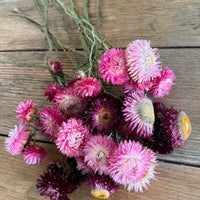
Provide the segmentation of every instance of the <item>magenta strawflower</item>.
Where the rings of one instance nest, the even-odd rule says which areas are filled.
[[[126,187],[127,187],[128,191],[135,189],[136,191],[143,187],[146,187],[146,184],[148,184],[149,179],[154,178],[153,173],[154,175],[154,169],[157,164],[156,162],[156,158],[154,154],[151,150],[144,148],[139,142],[129,141],[129,142],[125,140],[126,141],[121,141],[119,145],[115,150],[110,153],[110,156],[108,160],[109,164],[109,171],[110,175],[117,183],[122,184]],[[140,183],[140,186],[136,186],[137,183],[138,185],[140,180],[141,181],[150,173],[147,180],[146,180]],[[138,187],[138,189],[136,188],[134,187]]]
[[[53,101],[55,95],[62,90],[62,86],[56,83],[52,83],[54,84],[49,84],[49,88],[44,88],[45,90],[45,94],[43,95],[47,96],[47,100],[51,102]]]
[[[126,50],[126,57],[128,69],[129,74],[132,79],[137,82],[146,82],[151,80],[151,78],[154,78],[160,75],[160,62],[157,62],[158,57],[159,59],[159,54],[155,52],[158,50],[156,48],[152,49],[150,46],[150,41],[144,40],[136,40],[129,44]]]
[[[78,80],[75,84],[75,92],[77,93],[78,97],[83,98],[94,97],[98,95],[100,93],[101,89],[101,83],[95,78],[91,77],[87,78],[89,77],[85,77],[80,80]]]
[[[48,107],[41,109],[41,110],[39,114],[40,118],[40,124],[42,127],[42,132],[48,136],[51,140],[55,140],[57,137],[58,131],[59,133],[59,128],[62,124],[64,120],[63,116],[62,115],[58,110],[54,108],[49,108]]]
[[[94,136],[90,136],[83,149],[83,154],[85,158],[84,160],[85,162],[94,172],[100,174],[98,175],[106,174],[107,176],[108,172],[108,167],[107,158],[108,158],[111,151],[117,147],[115,146],[117,146],[112,137],[111,138],[107,138],[109,137],[105,135],[104,136],[100,135],[96,135]]]
[[[61,152],[61,153],[65,154],[69,157],[77,157],[81,156],[83,148],[87,139],[89,132],[89,131],[86,127],[82,125],[82,121],[78,119],[72,118],[67,121],[68,122],[63,122],[63,123],[57,136],[57,140],[55,142],[58,148]]]
[[[16,117],[19,118],[20,118],[18,122],[20,122],[24,124],[28,123],[32,120],[33,116],[37,111],[37,108],[35,103],[31,100],[27,100],[27,102],[26,103],[22,102],[17,106],[16,113],[17,113]]]
[[[124,108],[122,111],[124,116],[124,120],[128,123],[132,131],[135,130],[136,134],[137,134],[144,137],[148,137],[152,135],[153,131],[153,124],[155,120],[154,111],[153,105],[151,100],[141,93],[132,93],[134,92],[130,93],[128,97],[125,98],[124,103]]]
[[[172,85],[174,85],[174,84],[173,80],[175,79],[175,75],[174,75],[173,71],[167,68],[164,68],[161,72],[160,76],[156,77],[155,79],[151,81],[152,83],[152,87],[150,89],[149,93],[155,97],[162,97],[168,94],[169,94],[169,93],[171,89]]]
[[[119,85],[124,83],[127,79],[127,70],[125,56],[125,51],[121,49],[117,49],[113,48],[108,51],[104,53],[100,60],[99,65],[99,70],[101,78],[108,84],[110,82],[114,85]]]
[[[79,113],[82,111],[83,107],[81,99],[76,95],[73,87],[68,87],[70,88],[65,88],[65,90],[63,90],[56,94],[54,98],[54,106],[59,110],[65,114],[67,115]]]
[[[91,132],[94,133],[99,133],[106,134],[113,130],[118,124],[119,121],[121,116],[121,105],[119,101],[110,96],[106,95],[100,95],[97,97],[92,99],[83,113],[83,120],[86,125],[91,128]]]
[[[26,163],[30,165],[37,165],[42,163],[46,158],[47,154],[46,150],[42,147],[37,145],[30,145],[25,148],[23,153],[23,157]]]
[[[50,71],[52,71],[54,73],[61,73],[62,71],[62,66],[60,62],[56,61],[52,61],[52,63],[51,61],[49,67]]]
[[[143,92],[144,94],[144,91],[148,91],[152,84],[151,82],[141,82],[139,83],[131,79],[130,79],[122,85],[122,89],[125,94],[127,95],[131,92],[136,92],[138,93]]]
[[[5,139],[5,145],[6,149],[9,153],[13,155],[17,155],[21,154],[22,151],[31,133],[31,131],[27,126],[23,125],[19,125],[19,127],[18,128],[15,124],[15,128],[10,131],[8,136],[9,137]]]
[[[101,199],[105,199],[111,197],[119,188],[119,184],[115,183],[109,176],[102,175],[104,176],[96,175],[90,175],[87,181],[88,187],[90,188],[91,192],[92,195],[97,198]]]

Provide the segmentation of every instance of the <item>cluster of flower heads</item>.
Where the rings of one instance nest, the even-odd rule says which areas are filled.
[[[20,125],[10,132],[9,136],[5,142],[7,150],[13,155],[22,154],[25,161],[29,164],[40,164],[45,158],[47,153],[42,147],[35,144],[32,139],[37,133],[45,135],[56,144],[60,152],[73,163],[70,168],[68,176],[63,176],[66,172],[66,168],[62,166],[62,162],[51,165],[47,167],[47,171],[38,182],[37,186],[42,196],[48,196],[52,199],[68,199],[70,193],[78,187],[79,178],[82,180],[80,173],[85,176],[92,195],[102,199],[107,198],[117,191],[121,183],[129,191],[133,190],[142,192],[144,188],[147,189],[151,179],[155,178],[157,162],[154,151],[163,154],[172,152],[175,147],[180,147],[188,137],[191,131],[191,125],[188,116],[184,112],[172,107],[168,108],[162,103],[153,103],[149,96],[157,98],[163,97],[169,93],[174,82],[175,77],[173,71],[167,68],[162,69],[158,60],[159,56],[157,49],[150,48],[150,42],[145,40],[136,40],[129,44],[126,50],[113,48],[103,54],[100,59],[98,68],[100,77],[106,84],[121,85],[121,97],[117,98],[103,89],[101,81],[93,77],[86,77],[86,73],[82,71],[77,72],[74,80],[70,82],[67,86],[63,87],[57,83],[49,84],[49,88],[45,88],[45,95],[48,101],[53,103],[51,107],[44,107],[37,114],[37,109],[36,105],[33,101],[28,100],[19,104],[16,110]],[[50,63],[50,67],[51,73],[57,74],[62,73],[62,65],[57,61]]]

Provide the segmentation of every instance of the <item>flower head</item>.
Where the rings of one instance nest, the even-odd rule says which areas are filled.
[[[119,120],[121,116],[121,105],[118,100],[117,100],[110,96],[106,95],[100,95],[97,97],[92,99],[86,108],[83,113],[83,122],[89,127],[90,127],[92,132],[94,133],[98,133],[100,132],[104,134],[105,133],[109,133],[114,127],[118,125]]]
[[[108,158],[111,151],[115,148],[116,148],[116,145],[112,137],[108,139],[108,138],[105,134],[104,136],[100,135],[90,136],[84,147],[83,151],[85,159],[84,160],[91,169],[96,173],[98,172],[101,176],[104,172],[104,174],[108,174],[108,167],[107,158]]]
[[[119,85],[124,83],[127,79],[127,70],[125,56],[125,51],[121,49],[117,49],[113,48],[108,51],[104,53],[100,60],[99,65],[99,70],[101,78],[108,84],[111,80],[112,85]]]
[[[19,125],[19,127],[15,126],[15,128],[10,131],[8,136],[9,137],[5,139],[5,145],[6,149],[9,153],[13,155],[17,155],[21,154],[22,151],[31,133],[31,130],[27,127],[23,125]]]
[[[124,115],[124,120],[131,125],[128,126],[133,130],[135,129],[136,134],[137,134],[144,137],[148,137],[152,135],[153,128],[153,124],[155,119],[153,106],[152,101],[143,94],[141,93],[130,93],[128,97],[125,98],[124,103],[124,108],[122,111]]]
[[[110,175],[117,183],[122,184],[126,187],[127,187],[128,191],[132,190],[134,188],[137,192],[137,189],[135,189],[135,185],[140,181],[146,177],[148,173],[152,173],[148,177],[150,178],[139,185],[142,187],[146,187],[146,183],[148,183],[149,179],[154,178],[153,173],[154,173],[154,169],[157,164],[156,162],[156,158],[154,154],[151,150],[144,148],[139,142],[129,141],[129,142],[125,140],[125,141],[120,142],[119,146],[115,150],[111,152],[109,159],[109,168]]]
[[[174,85],[174,84],[173,80],[175,79],[175,75],[174,75],[173,71],[167,68],[166,68],[162,70],[161,69],[161,73],[160,76],[157,77],[151,81],[152,83],[152,87],[150,89],[149,93],[155,97],[162,97],[166,95],[170,92],[172,85]]]
[[[83,148],[84,145],[87,139],[87,137],[89,133],[88,129],[82,125],[82,121],[74,118],[72,118],[67,121],[68,122],[63,122],[63,123],[58,134],[57,139],[55,142],[61,153],[65,154],[69,157],[77,157],[81,156]]]
[[[83,98],[94,97],[98,95],[100,93],[101,89],[101,83],[95,78],[91,77],[87,78],[89,77],[86,77],[82,78],[83,79],[77,81],[75,85],[75,90],[78,96],[78,97]]]
[[[21,119],[17,122],[22,122],[24,124],[28,123],[32,120],[33,116],[37,111],[37,108],[35,103],[31,100],[27,100],[27,103],[22,102],[17,106],[16,113],[17,113],[16,117]]]
[[[52,61],[52,63],[51,61],[49,67],[50,71],[52,71],[54,73],[61,73],[62,71],[62,66],[60,62],[56,61]]]
[[[66,88],[55,95],[54,100],[54,106],[59,110],[65,114],[69,115],[71,114],[75,114],[81,112],[83,107],[81,99],[75,94],[74,89],[73,87],[69,87],[71,88]]]
[[[91,194],[95,197],[100,199],[104,199],[108,198],[114,194],[119,188],[119,185],[116,183],[108,176],[102,175],[104,176],[100,176],[96,174],[92,176],[92,175],[88,178],[87,183],[89,187],[91,190]]]
[[[55,140],[57,137],[58,131],[59,133],[59,128],[64,120],[63,116],[62,115],[58,110],[54,108],[49,108],[48,107],[41,109],[41,110],[39,114],[40,118],[40,124],[42,127],[42,132],[47,135],[48,135],[51,140]]]
[[[31,145],[25,148],[23,153],[23,157],[26,163],[30,165],[37,165],[42,163],[45,159],[47,155],[47,154],[46,150],[42,147],[37,145]]]
[[[45,94],[43,95],[47,96],[47,100],[51,102],[53,101],[55,95],[62,90],[62,86],[56,83],[52,83],[54,84],[49,84],[49,88],[45,88]]]
[[[160,75],[160,62],[157,62],[158,57],[159,59],[159,54],[156,54],[157,49],[156,48],[152,49],[150,46],[150,41],[144,40],[136,40],[129,44],[126,50],[126,57],[128,69],[129,74],[132,79],[137,82],[145,82],[150,81],[151,78],[154,78]]]

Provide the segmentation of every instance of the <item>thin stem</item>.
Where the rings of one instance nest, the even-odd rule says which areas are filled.
[[[40,14],[43,19],[44,21],[45,19],[45,18],[40,6],[38,0],[34,0],[34,4]]]
[[[88,0],[85,0],[84,7],[84,15],[88,22],[90,21],[89,18],[88,5]]]

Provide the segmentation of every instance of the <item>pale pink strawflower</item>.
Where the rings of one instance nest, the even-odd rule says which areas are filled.
[[[29,146],[28,146],[24,149],[23,156],[25,162],[30,165],[37,165],[42,163],[46,158],[47,154],[46,150],[42,147],[37,145],[31,145]]]
[[[58,110],[54,108],[49,108],[48,107],[41,109],[41,110],[39,114],[40,118],[40,124],[42,127],[42,132],[48,136],[51,140],[55,140],[57,137],[58,131],[59,133],[59,128],[62,124],[64,120],[63,116],[62,115]]]
[[[22,151],[31,133],[31,131],[27,126],[23,125],[19,125],[19,127],[18,128],[15,124],[15,128],[10,131],[8,136],[9,137],[5,139],[5,145],[6,149],[9,153],[13,155],[17,155],[21,154]]]
[[[136,134],[144,137],[148,137],[152,135],[153,133],[153,126],[155,119],[154,110],[153,106],[152,101],[143,94],[141,93],[132,93],[134,92],[130,93],[128,97],[126,97],[123,103],[124,105],[124,107],[122,111],[124,116],[124,120],[128,123],[132,131],[136,130],[135,131]]]
[[[85,159],[84,160],[87,164],[94,172],[99,174],[100,175],[104,174],[107,175],[108,173],[108,165],[107,158],[108,158],[111,151],[117,147],[115,146],[117,146],[112,137],[108,138],[108,136],[104,135],[105,136],[100,135],[96,135],[94,136],[90,136],[84,147],[83,151]]]
[[[75,74],[76,79],[80,79],[86,76],[84,72],[81,70],[79,72],[78,70]]]
[[[53,101],[55,95],[62,90],[62,86],[56,83],[52,83],[54,84],[49,84],[49,88],[44,88],[45,90],[45,94],[43,95],[47,96],[47,100],[51,102]]]
[[[78,80],[75,84],[75,92],[77,93],[78,97],[83,98],[94,97],[98,95],[101,91],[101,83],[95,78],[91,77],[87,78],[89,77],[85,77],[80,80]]]
[[[62,71],[62,66],[60,62],[56,61],[51,61],[49,67],[50,71],[52,71],[54,73],[61,73]]]
[[[101,78],[108,84],[110,82],[114,85],[118,85],[122,84],[127,80],[128,76],[125,57],[125,51],[121,49],[117,49],[113,48],[108,51],[104,53],[100,60],[98,68],[100,73]]]
[[[156,51],[158,50],[156,48],[152,49],[150,46],[150,41],[144,40],[136,40],[129,44],[126,50],[126,57],[129,75],[134,81],[141,82],[145,82],[150,81],[150,79],[154,78],[160,75],[160,62],[157,61],[158,57],[159,59],[159,55]]]
[[[16,113],[17,113],[16,117],[20,119],[19,120],[18,122],[20,122],[24,124],[29,123],[32,119],[34,115],[37,111],[37,108],[35,103],[31,100],[27,100],[27,102],[26,103],[22,102],[17,106]]]
[[[161,72],[160,76],[156,77],[155,79],[151,81],[152,83],[152,87],[150,89],[149,93],[155,97],[162,97],[168,94],[169,94],[169,93],[171,89],[172,85],[174,85],[174,84],[173,80],[175,79],[175,75],[174,75],[173,71],[167,68],[164,68]]]
[[[131,79],[130,79],[122,85],[122,89],[125,94],[127,95],[131,92],[143,92],[144,94],[144,91],[148,91],[152,84],[151,82],[140,82],[140,83],[135,81]]]
[[[139,142],[129,141],[128,141],[124,140],[126,141],[121,141],[119,145],[115,150],[111,152],[108,162],[109,162],[109,171],[110,175],[117,183],[122,184],[126,187],[127,187],[128,191],[132,190],[134,187],[134,185],[148,174],[149,170],[153,165],[154,168],[157,164],[156,161],[156,157],[155,157],[153,152],[147,149],[142,147],[142,146]],[[145,186],[145,184],[142,185]]]
[[[69,87],[71,88],[66,88],[55,95],[54,100],[54,106],[59,110],[65,114],[69,115],[72,114],[80,113],[82,111],[83,107],[81,99],[76,95],[73,87]]]
[[[84,146],[88,136],[89,132],[89,131],[86,127],[82,125],[82,121],[78,119],[72,118],[67,121],[68,122],[63,122],[63,123],[58,134],[57,139],[55,142],[58,148],[61,152],[61,153],[65,154],[69,157],[77,157],[81,156],[83,150],[83,146]]]

